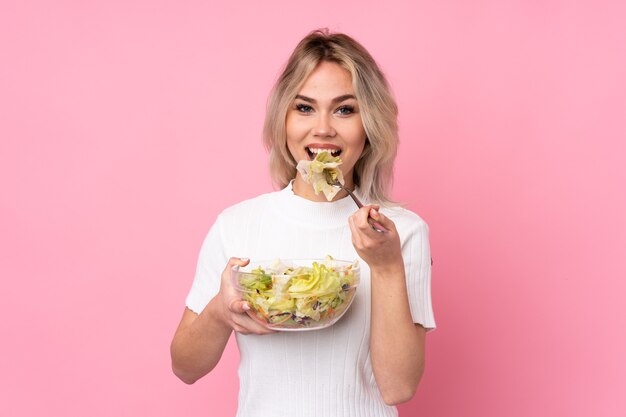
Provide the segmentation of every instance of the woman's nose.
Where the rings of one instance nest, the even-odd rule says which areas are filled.
[[[330,137],[335,136],[336,133],[329,116],[320,115],[317,119],[314,128],[313,132],[314,136],[325,137]]]

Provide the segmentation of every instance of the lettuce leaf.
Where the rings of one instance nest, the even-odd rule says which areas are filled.
[[[297,170],[305,182],[312,185],[317,196],[321,191],[330,202],[341,189],[336,186],[330,184],[336,180],[343,185],[345,183],[343,175],[338,167],[343,163],[339,157],[334,157],[328,152],[320,152],[313,161],[303,160],[299,161],[297,165]]]

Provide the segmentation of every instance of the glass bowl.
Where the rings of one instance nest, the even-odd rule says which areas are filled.
[[[284,331],[299,331],[321,329],[331,326],[339,320],[351,305],[359,282],[360,272],[358,263],[329,258],[325,259],[296,259],[252,262],[244,267],[235,266],[232,270],[233,285],[241,294],[243,299],[247,301],[251,309],[248,314],[269,329]]]

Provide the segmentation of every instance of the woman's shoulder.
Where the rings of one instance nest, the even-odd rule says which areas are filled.
[[[222,210],[218,217],[221,221],[228,220],[232,220],[237,221],[237,219],[241,219],[243,215],[253,215],[254,213],[258,213],[272,204],[272,200],[276,198],[277,194],[281,191],[271,191],[273,192],[268,192],[249,198],[245,199]]]
[[[392,206],[390,207],[381,207],[381,210],[384,214],[395,222],[396,220],[407,223],[412,224],[422,224],[426,225],[425,220],[419,215],[415,212],[407,208],[400,206]]]
[[[394,222],[397,230],[418,233],[422,232],[428,234],[429,228],[427,222],[419,215],[415,212],[407,208],[400,206],[393,206],[391,207],[387,207],[381,208],[381,212]]]

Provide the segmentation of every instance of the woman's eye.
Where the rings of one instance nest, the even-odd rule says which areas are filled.
[[[342,106],[336,110],[337,113],[341,115],[348,115],[353,113],[354,111],[354,107],[352,106]]]
[[[313,109],[311,106],[304,104],[296,104],[296,109],[300,112],[305,113],[309,113],[313,111]]]

